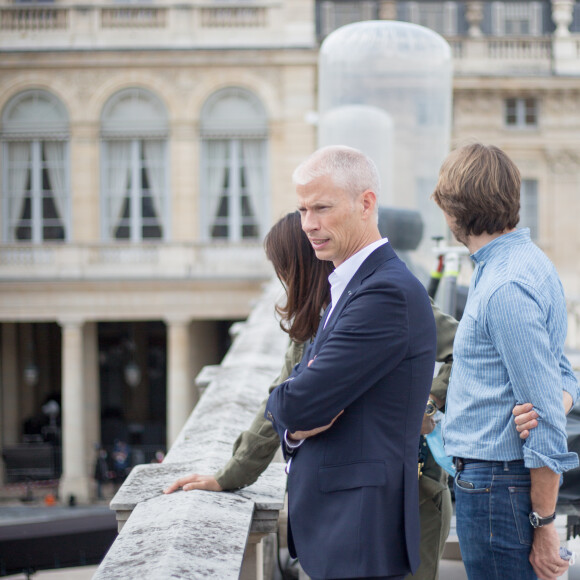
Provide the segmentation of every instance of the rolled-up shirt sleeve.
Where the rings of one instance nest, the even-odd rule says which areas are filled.
[[[557,345],[563,343],[562,337],[548,332],[547,320],[552,314],[548,304],[536,290],[520,282],[510,282],[499,287],[489,299],[485,322],[489,333],[505,365],[517,404],[531,402],[539,416],[538,425],[530,434],[523,444],[523,453],[525,464],[528,468],[548,467],[557,474],[578,467],[578,455],[567,451],[566,418],[562,402],[562,391],[566,390],[577,399],[578,386],[569,363]],[[563,324],[548,325],[558,333],[567,332],[564,320]]]

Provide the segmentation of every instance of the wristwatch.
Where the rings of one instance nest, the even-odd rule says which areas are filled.
[[[438,410],[438,408],[434,400],[432,399],[428,399],[425,410],[425,415],[429,417],[434,415]]]
[[[533,511],[529,515],[529,521],[533,528],[538,528],[547,525],[551,523],[555,520],[556,516],[556,511],[551,516],[545,517],[541,517],[537,512]]]

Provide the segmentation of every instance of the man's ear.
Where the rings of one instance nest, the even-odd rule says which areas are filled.
[[[363,192],[361,200],[363,209],[363,214],[365,218],[369,216],[373,216],[377,201],[376,194],[371,190],[367,190]]]

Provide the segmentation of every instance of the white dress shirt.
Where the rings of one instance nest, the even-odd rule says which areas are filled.
[[[383,238],[363,248],[353,255],[340,265],[329,275],[328,279],[331,286],[331,308],[325,320],[324,329],[335,307],[343,293],[346,287],[366,259],[374,250],[388,242],[388,238]]]

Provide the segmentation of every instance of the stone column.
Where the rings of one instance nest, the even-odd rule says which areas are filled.
[[[190,414],[194,403],[191,384],[190,367],[189,321],[185,319],[167,320],[167,346],[168,358],[167,381],[167,447],[169,448],[174,442]]]
[[[62,329],[62,451],[63,470],[59,491],[61,498],[65,502],[69,501],[70,496],[74,496],[77,502],[86,504],[90,499],[90,492],[92,481],[89,469],[92,457],[86,457],[87,442],[85,403],[85,388],[83,340],[83,322],[79,320],[60,321]]]

